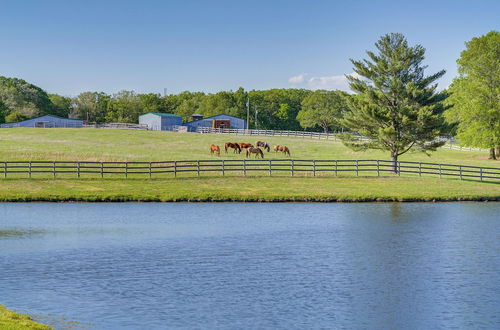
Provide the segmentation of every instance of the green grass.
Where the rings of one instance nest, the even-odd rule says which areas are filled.
[[[218,144],[222,148],[225,142],[246,142],[255,143],[256,139],[267,141],[270,145],[283,144],[290,148],[293,159],[389,159],[389,153],[380,151],[354,152],[338,142],[306,138],[253,136],[219,135],[205,135],[193,133],[178,133],[155,131],[150,131],[90,129],[47,129],[25,128],[12,128],[10,129],[0,129],[0,160],[76,160],[99,161],[150,161],[175,160],[213,159],[209,152],[209,144]],[[441,149],[430,156],[420,153],[408,153],[402,156],[399,160],[430,162],[452,163],[465,165],[488,166],[500,167],[500,162],[487,160],[487,152],[468,152]],[[222,152],[221,159],[242,159],[245,155]],[[283,158],[281,154],[276,155],[272,152],[264,154],[266,158]]]
[[[236,172],[221,177],[216,171],[198,178],[181,175],[173,179],[171,174],[155,175],[152,180],[145,176],[126,179],[115,176],[102,179],[88,176],[77,180],[74,174],[59,175],[56,180],[48,179],[47,175],[35,174],[33,179],[25,179],[26,175],[14,175],[7,179],[0,179],[0,200],[5,201],[262,201],[313,201],[361,201],[382,200],[386,201],[473,200],[500,200],[500,184],[463,180],[426,175],[422,178],[404,176],[400,177],[388,175],[379,179],[374,175],[355,177],[353,173],[344,173],[338,177],[323,173],[317,177],[298,175],[292,178],[285,171],[267,178],[264,172],[252,177],[242,177]],[[0,160],[121,161],[151,161],[174,160],[219,159],[209,153],[209,145],[213,143],[221,146],[228,141],[254,143],[258,139],[274,144],[283,144],[289,147],[294,159],[389,159],[388,154],[380,151],[355,152],[345,147],[339,142],[312,139],[256,136],[210,135],[148,131],[90,129],[45,129],[15,128],[0,130]],[[449,150],[441,149],[430,156],[420,153],[409,153],[399,159],[403,160],[494,167],[499,167],[500,162],[487,160],[487,153]],[[244,155],[222,152],[220,159],[244,159]],[[267,159],[284,157],[271,152],[264,155]]]
[[[307,201],[419,201],[488,200],[500,200],[500,184],[475,182],[449,179],[393,177],[281,177],[217,177],[154,179],[55,179],[5,179],[0,186],[0,201],[167,201]]]
[[[35,322],[27,315],[19,314],[10,310],[6,309],[4,306],[0,305],[0,329],[9,330],[22,330],[26,329],[41,330],[47,330],[52,329],[51,327]]]

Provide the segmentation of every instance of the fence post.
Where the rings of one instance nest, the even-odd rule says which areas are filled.
[[[80,178],[80,162],[77,162],[77,177]]]
[[[174,161],[174,177],[176,177],[177,171],[177,161]]]
[[[7,178],[7,162],[4,162],[4,178]]]
[[[358,161],[358,160],[356,160],[356,176],[360,175],[359,174]]]
[[[377,160],[377,174],[378,178],[380,175],[380,171],[379,160]]]
[[[200,174],[200,162],[201,161],[197,160],[197,175],[199,178]]]
[[[152,174],[152,162],[149,162],[149,177],[151,180]]]
[[[459,169],[460,180],[463,180],[462,175],[462,167],[460,164]]]
[[[292,158],[291,163],[291,176],[294,176],[294,161]]]
[[[443,165],[439,164],[439,175],[441,179],[442,177],[442,166]]]
[[[483,172],[482,174],[483,170],[482,172],[482,167],[480,167],[480,180],[482,183],[483,179]]]
[[[33,177],[32,176],[32,163],[30,160],[29,165],[29,178]]]
[[[125,162],[125,176],[127,179],[128,175],[128,162]]]
[[[269,176],[272,176],[272,162],[273,161],[269,160]]]
[[[339,161],[335,160],[335,176],[338,176],[338,171],[337,173],[338,169],[338,162]]]
[[[246,161],[244,158],[243,163],[243,175],[246,176]]]
[[[401,162],[398,161],[397,163],[398,171],[398,176],[402,175],[401,174]]]
[[[101,178],[103,178],[103,163],[101,160]]]
[[[53,161],[53,178],[56,178],[56,168],[55,161]]]
[[[419,164],[419,177],[423,176],[422,175],[421,168],[422,163],[420,161]]]
[[[316,163],[314,159],[313,162],[313,176],[316,176]]]
[[[226,175],[225,174],[224,160],[222,160],[222,176]]]

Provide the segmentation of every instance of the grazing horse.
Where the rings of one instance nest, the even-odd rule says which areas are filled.
[[[227,142],[226,144],[225,142],[225,152],[227,153],[229,148],[233,148],[234,149],[234,153],[241,153],[241,149],[238,143]]]
[[[217,145],[212,144],[210,147],[210,153],[213,154],[215,153],[217,156],[220,156],[220,147]]]
[[[255,158],[259,158],[258,157],[260,154],[261,158],[265,158],[264,157],[262,150],[259,148],[250,147],[246,149],[246,157],[248,157],[252,154],[250,153],[256,153]]]
[[[268,152],[270,152],[270,147],[268,143],[264,141],[257,141],[256,143],[256,147],[261,147],[267,151]]]
[[[274,148],[275,153],[278,152],[282,152],[286,155],[291,156],[290,153],[289,148],[287,146],[281,145],[276,145]]]
[[[253,147],[253,145],[249,143],[239,143],[240,150],[241,149],[246,149],[252,147]]]

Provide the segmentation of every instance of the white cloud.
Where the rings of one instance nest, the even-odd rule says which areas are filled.
[[[321,89],[330,90],[337,90],[350,91],[348,81],[345,75],[322,76],[318,77],[313,76],[307,79],[306,78],[306,74],[302,74],[289,78],[289,83],[296,84],[302,84],[306,87],[313,90]],[[347,75],[351,76],[361,78],[357,73],[353,72]]]
[[[304,82],[307,75],[307,73],[302,73],[302,74],[291,77],[288,80],[289,83],[294,84],[300,84]]]

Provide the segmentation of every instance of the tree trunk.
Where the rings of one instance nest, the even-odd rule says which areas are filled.
[[[497,159],[500,159],[500,145],[498,145],[496,149],[496,155]]]
[[[490,148],[490,150],[489,159],[496,160],[495,152],[495,148]]]
[[[395,152],[391,153],[392,169],[394,173],[398,173],[398,157],[397,153],[393,153]]]

